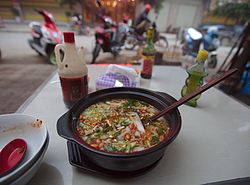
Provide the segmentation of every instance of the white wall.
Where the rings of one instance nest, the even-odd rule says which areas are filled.
[[[150,12],[150,16],[149,14],[150,20],[155,21],[157,26],[158,30],[163,31],[165,31],[167,26],[168,26],[167,22],[169,14],[170,5],[171,4],[167,2],[165,3],[164,4],[162,9],[159,13],[157,18],[155,13],[154,10]]]
[[[160,11],[158,17],[156,21],[158,28],[161,31],[165,31],[167,27],[167,26],[171,25],[174,27],[180,27],[183,29],[184,27],[188,27],[192,26],[197,27],[200,22],[201,22],[203,10],[203,0],[165,0],[164,6],[163,7]],[[156,16],[154,11],[151,11],[149,16],[152,21],[155,21]]]
[[[192,5],[181,4],[180,6],[179,4],[178,16],[177,14],[176,25],[178,27],[187,27],[191,25],[193,26],[194,25],[193,22],[194,18],[195,20],[196,10],[197,12],[197,7]]]

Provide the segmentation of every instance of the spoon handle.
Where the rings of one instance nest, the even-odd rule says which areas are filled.
[[[183,97],[169,106],[164,109],[150,118],[151,121],[154,121],[161,117],[173,109],[176,108],[181,105],[185,103],[191,99],[205,91],[214,86],[237,71],[237,69],[231,69],[219,77],[211,81],[197,89],[191,93]]]

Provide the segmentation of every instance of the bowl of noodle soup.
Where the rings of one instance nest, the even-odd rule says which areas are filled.
[[[91,93],[86,97],[80,100],[67,112],[58,119],[57,126],[57,131],[60,136],[72,142],[77,144],[87,160],[104,169],[115,171],[134,171],[143,169],[155,163],[161,159],[168,145],[174,141],[180,131],[181,125],[181,116],[178,109],[175,109],[163,117],[153,122],[148,123],[148,118],[176,101],[173,97],[165,93],[151,91],[147,89],[120,87],[101,90]]]

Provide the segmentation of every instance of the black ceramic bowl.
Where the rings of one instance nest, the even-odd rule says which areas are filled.
[[[98,102],[103,101],[108,99],[123,98],[137,99],[148,103],[155,107],[156,109],[161,110],[176,101],[174,98],[169,95],[144,89],[136,88],[130,88],[122,87],[120,88],[113,88],[97,91],[80,100],[66,113],[60,117],[57,123],[57,131],[60,136],[66,139],[76,143],[80,146],[81,152],[87,157],[89,161],[101,167],[109,170],[118,171],[134,171],[142,169],[147,167],[153,164],[159,160],[164,154],[166,147],[175,139],[179,132],[181,127],[181,117],[178,109],[176,109],[167,114],[164,118],[169,123],[170,129],[169,135],[159,144],[150,148],[139,152],[129,153],[115,153],[103,151],[96,149],[85,143],[77,133],[76,129],[80,114],[89,106]]]

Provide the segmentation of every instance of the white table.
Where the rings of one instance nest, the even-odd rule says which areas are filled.
[[[250,176],[250,113],[249,109],[217,89],[213,88],[204,93],[198,103],[198,107],[194,108],[184,105],[179,108],[182,116],[182,127],[178,137],[167,149],[163,158],[157,166],[152,170],[144,175],[135,178],[119,179],[97,175],[80,171],[73,167],[69,164],[66,144],[66,140],[58,136],[56,129],[57,120],[61,115],[67,111],[62,100],[60,83],[57,83],[58,77],[57,72],[54,75],[37,94],[35,97],[18,110],[24,113],[32,115],[41,119],[45,122],[50,134],[50,144],[42,164],[34,178],[30,181],[29,185],[33,185],[37,184],[42,185],[76,185],[89,184],[98,185],[127,184],[131,185],[136,184],[160,184],[179,185],[200,184]],[[152,80],[141,80],[141,87],[164,92],[171,94],[175,98],[179,99],[181,89],[187,76],[186,72],[181,67],[155,66]],[[90,92],[95,91],[95,80],[97,76],[104,73],[107,68],[104,66],[88,66],[90,77]]]

